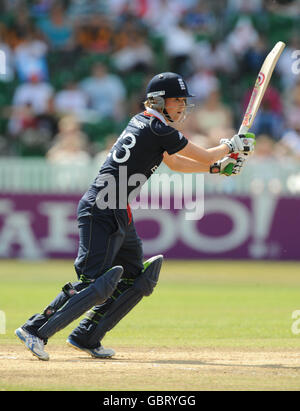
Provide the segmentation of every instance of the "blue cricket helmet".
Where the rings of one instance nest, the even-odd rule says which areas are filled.
[[[146,90],[146,94],[147,98],[153,97],[174,98],[182,97],[184,98],[191,97],[195,97],[195,95],[190,94],[186,83],[182,77],[178,74],[170,72],[167,72],[158,74],[151,79],[147,86]]]

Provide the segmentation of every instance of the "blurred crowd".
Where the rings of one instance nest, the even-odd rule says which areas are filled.
[[[283,6],[272,0],[78,0],[71,1],[39,0],[33,1],[9,0],[0,2],[0,156],[39,156],[60,164],[86,163],[93,158],[102,159],[132,115],[142,111],[146,85],[153,75],[163,71],[174,71],[184,76],[196,98],[196,106],[181,129],[187,137],[206,147],[218,144],[220,138],[232,136],[239,127],[259,69],[270,48],[279,40],[285,41],[287,45],[280,59],[252,129],[257,134],[257,156],[263,158],[286,157],[300,159],[300,1],[285,1]]]

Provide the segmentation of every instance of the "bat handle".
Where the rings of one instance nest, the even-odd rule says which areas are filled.
[[[249,127],[246,126],[242,124],[240,127],[239,132],[238,130],[238,135],[244,135],[249,131]]]
[[[249,127],[246,126],[242,124],[240,127],[238,134],[239,135],[244,135],[249,131]],[[230,156],[230,158],[232,158],[236,160],[237,160],[238,156],[239,158],[239,153],[232,153]]]

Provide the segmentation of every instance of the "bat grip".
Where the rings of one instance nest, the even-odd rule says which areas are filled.
[[[239,135],[244,135],[249,131],[249,127],[246,126],[242,124],[240,127],[238,134]],[[236,160],[238,159],[239,155],[239,153],[232,153],[230,156],[230,158],[232,158]]]

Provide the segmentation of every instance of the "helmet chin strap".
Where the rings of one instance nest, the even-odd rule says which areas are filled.
[[[170,122],[174,123],[174,119],[173,121],[166,109],[164,107],[163,112],[163,113],[166,119]]]
[[[168,121],[174,124],[174,125],[179,124],[184,122],[187,116],[187,110],[193,108],[194,106],[194,104],[187,104],[186,100],[185,103],[185,107],[182,113],[181,112],[180,118],[176,120],[176,121],[172,119],[170,115],[167,111],[164,105],[162,110],[164,115],[167,120]]]
[[[165,117],[167,120],[168,121],[174,124],[175,126],[178,123],[183,123],[185,120],[187,116],[186,109],[184,111],[181,115],[179,119],[175,121],[176,120],[173,120],[165,108],[163,109],[163,113]]]

